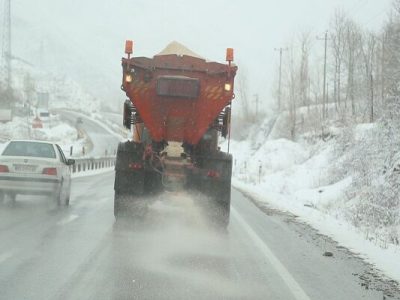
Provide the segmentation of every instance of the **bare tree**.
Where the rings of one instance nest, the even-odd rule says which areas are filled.
[[[400,0],[393,0],[393,3],[392,3],[394,11],[399,15],[400,15]]]
[[[383,71],[382,77],[384,82],[384,94],[388,96],[395,96],[399,95],[400,91],[399,83],[400,81],[400,13],[400,0],[396,0],[394,3],[393,13],[391,16],[384,29],[384,48],[382,53],[383,57],[382,65]]]
[[[345,14],[342,10],[337,9],[334,14],[331,27],[331,36],[330,34],[332,49],[333,47],[333,53],[335,65],[334,76],[334,88],[333,90],[334,94],[333,96],[336,107],[341,105],[341,83],[342,67],[343,59],[347,41],[346,36],[346,28],[347,18]]]
[[[238,90],[240,98],[240,102],[242,114],[242,118],[247,122],[251,122],[250,101],[248,97],[248,89],[247,76],[246,72],[243,68],[238,76]]]
[[[369,102],[368,109],[369,107],[369,118],[370,122],[374,122],[374,94],[373,83],[374,85],[373,76],[373,72],[375,60],[376,56],[375,57],[376,45],[376,37],[372,33],[368,32],[364,34],[363,39],[362,50],[362,54],[364,65],[365,76],[365,80],[367,83],[367,90],[365,91],[365,95],[368,96]]]
[[[346,24],[346,57],[344,61],[347,71],[347,79],[346,94],[345,103],[346,105],[349,99],[351,103],[351,112],[354,117],[356,113],[355,102],[355,80],[354,80],[356,68],[357,59],[357,55],[359,51],[361,42],[361,35],[360,30],[356,24],[352,20],[348,20]]]
[[[301,58],[299,74],[299,88],[300,102],[302,106],[308,106],[308,108],[310,104],[309,97],[309,88],[310,84],[309,71],[309,66],[310,44],[310,32],[303,32],[300,37],[301,51]]]
[[[290,134],[292,139],[295,139],[296,127],[297,115],[296,111],[297,107],[296,102],[298,93],[298,73],[296,67],[296,59],[293,45],[289,50],[289,62],[287,65],[287,77],[286,82],[287,80],[288,96],[288,100],[289,122]]]

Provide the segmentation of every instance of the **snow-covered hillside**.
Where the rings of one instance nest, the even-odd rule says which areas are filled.
[[[49,96],[49,109],[58,108],[66,108],[90,112],[95,112],[101,109],[101,103],[100,99],[95,97],[92,93],[84,88],[81,84],[62,73],[57,73],[44,71],[35,66],[30,66],[20,62],[13,62],[13,69],[12,86],[16,100],[20,103],[30,104],[33,109],[38,99],[38,92],[47,93]]]
[[[376,123],[339,125],[333,121],[325,126],[323,133],[306,129],[294,139],[289,139],[286,131],[281,129],[287,128],[288,116],[283,113],[274,124],[274,128],[266,129],[271,123],[271,117],[265,119],[261,126],[253,126],[248,132],[248,138],[240,141],[231,140],[230,147],[234,157],[233,185],[245,192],[257,201],[271,207],[290,212],[298,216],[302,221],[306,222],[368,260],[394,278],[400,279],[400,265],[399,261],[400,220],[398,182],[399,165],[400,159],[394,150],[400,143],[400,132],[397,117],[393,112],[400,109],[387,106],[391,116],[387,115]],[[226,149],[226,141],[221,148]]]
[[[4,123],[0,123],[0,152],[1,152],[6,142],[11,139],[30,139],[55,142],[59,144],[67,156],[70,156],[70,149],[72,146],[74,150],[72,156],[82,156],[81,150],[83,146],[87,148],[90,142],[86,136],[79,133],[77,129],[66,123],[60,121],[58,116],[52,115],[49,122],[46,122],[42,128],[32,129],[32,119],[28,118],[14,117],[12,122]]]

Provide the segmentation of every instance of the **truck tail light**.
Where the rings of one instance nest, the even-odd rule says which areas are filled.
[[[143,164],[141,163],[131,163],[130,165],[129,163],[129,168],[135,170],[139,170],[143,169]]]
[[[229,83],[225,83],[224,88],[225,91],[230,92],[231,90],[231,84]]]
[[[44,168],[42,174],[56,176],[57,174],[57,169],[55,168]]]
[[[9,170],[8,166],[4,165],[0,165],[0,173],[8,173],[9,171]]]
[[[221,175],[218,171],[214,170],[209,170],[207,174],[207,177],[216,178],[220,178]]]

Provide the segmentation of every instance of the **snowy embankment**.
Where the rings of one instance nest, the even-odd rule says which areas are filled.
[[[129,131],[124,129],[123,127],[115,122],[114,119],[109,117],[110,113],[109,114],[105,113],[93,113],[85,114],[81,112],[75,111],[70,111],[69,109],[69,112],[74,114],[78,117],[89,119],[93,122],[95,123],[106,132],[121,141],[123,141],[127,139]],[[122,124],[122,115],[120,115],[121,121],[120,123]]]
[[[88,138],[79,134],[77,129],[65,123],[61,122],[57,116],[52,115],[49,121],[43,124],[43,128],[36,129],[32,128],[32,119],[18,117],[14,117],[12,121],[7,123],[0,123],[0,130],[1,134],[0,139],[0,150],[2,150],[5,142],[12,139],[30,139],[55,142],[58,143],[68,157],[71,146],[74,149],[80,149],[88,144]],[[77,152],[72,156],[79,157],[81,153]]]
[[[31,128],[32,120],[26,118],[14,117],[12,121],[7,123],[0,123],[0,130],[1,134],[0,139],[0,153],[2,152],[7,141],[13,139],[29,139],[54,142],[60,145],[67,157],[70,157],[70,148],[73,147],[74,151],[73,158],[77,159],[76,164],[87,163],[87,159],[81,152],[76,150],[77,149],[88,148],[89,139],[90,138],[84,135],[75,128],[66,123],[60,121],[57,115],[52,115],[49,121],[44,124],[43,128],[37,129]],[[107,164],[103,165],[99,163],[95,169],[89,169],[89,166],[72,174],[72,178],[77,178],[89,176],[93,176],[114,171],[114,166]],[[98,161],[109,161],[110,159],[103,158]]]
[[[400,247],[387,238],[383,233],[394,229],[381,227],[377,230],[372,231],[373,226],[360,226],[355,220],[369,219],[365,212],[359,208],[370,200],[363,197],[363,190],[354,184],[361,179],[353,177],[360,175],[347,166],[349,160],[354,161],[356,156],[364,153],[357,153],[360,141],[364,141],[364,147],[371,148],[372,140],[366,143],[366,136],[372,136],[375,126],[370,124],[355,125],[351,134],[353,143],[343,142],[343,138],[347,133],[344,129],[330,128],[331,139],[325,141],[316,139],[312,142],[306,140],[304,136],[296,142],[283,138],[270,139],[268,134],[260,134],[260,127],[249,130],[249,139],[242,141],[231,141],[230,148],[234,157],[233,186],[257,201],[276,209],[289,212],[295,215],[302,221],[312,226],[324,235],[331,237],[341,245],[356,253],[389,276],[400,281]],[[346,151],[337,150],[345,145]],[[222,143],[222,149],[226,149],[226,143]]]

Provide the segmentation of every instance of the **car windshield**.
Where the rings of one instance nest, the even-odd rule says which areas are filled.
[[[31,157],[52,158],[57,158],[53,147],[51,144],[43,143],[31,142],[19,141],[17,142],[10,142],[8,146],[5,149],[2,154],[4,156],[27,156]]]

